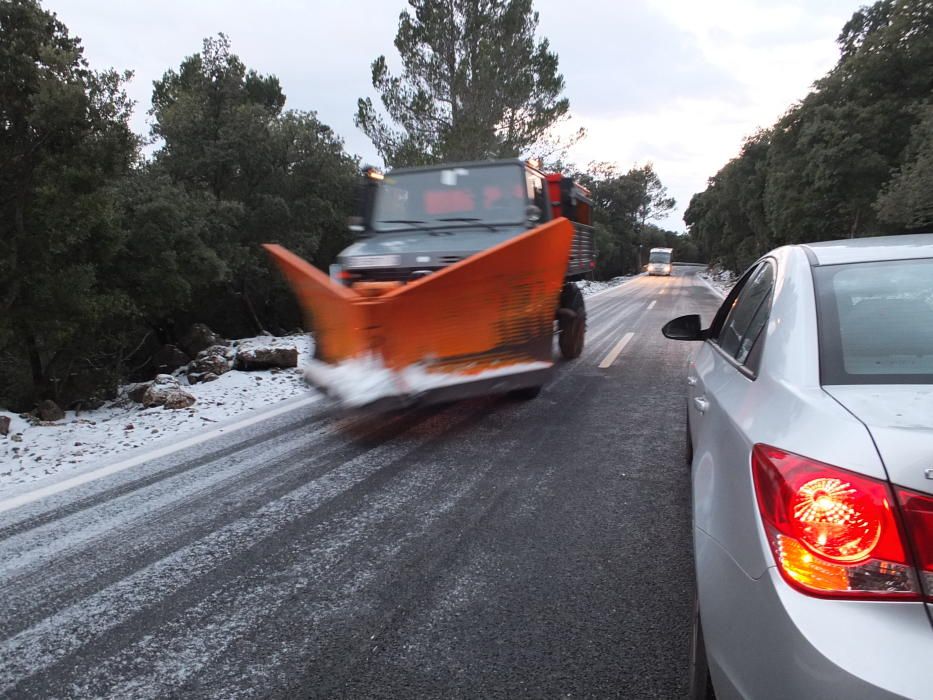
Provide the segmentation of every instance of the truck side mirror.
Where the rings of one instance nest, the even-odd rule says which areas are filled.
[[[371,228],[373,212],[378,188],[382,180],[369,177],[364,177],[357,187],[354,215],[348,221],[349,230],[355,233],[361,233]]]

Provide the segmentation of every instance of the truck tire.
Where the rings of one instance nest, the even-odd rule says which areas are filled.
[[[559,333],[558,342],[562,356],[566,359],[575,359],[582,354],[584,344],[586,324],[586,312],[583,295],[574,282],[566,282],[561,292],[557,317]]]

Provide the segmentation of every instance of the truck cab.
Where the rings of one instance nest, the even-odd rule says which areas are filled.
[[[394,170],[384,175],[372,169],[367,169],[360,210],[351,227],[359,239],[339,254],[331,275],[344,285],[360,288],[376,283],[403,284],[430,274],[564,214],[561,204],[584,213],[592,210],[585,191],[546,176],[532,164],[516,159],[510,160],[451,164]],[[595,264],[592,230],[588,222],[578,224],[567,279],[580,277],[590,272]],[[555,184],[562,199],[554,200]]]

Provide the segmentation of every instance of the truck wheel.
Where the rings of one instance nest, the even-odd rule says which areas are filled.
[[[583,295],[574,282],[569,282],[564,285],[561,293],[558,312],[559,346],[562,356],[566,359],[575,359],[582,354],[584,344],[586,324],[586,312]]]

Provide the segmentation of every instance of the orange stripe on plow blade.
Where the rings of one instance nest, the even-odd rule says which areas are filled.
[[[333,363],[368,355],[379,357],[386,367],[396,370],[415,364],[424,365],[428,370],[470,374],[523,362],[552,362],[553,321],[574,235],[571,223],[562,217],[378,297],[364,297],[331,281],[326,275],[280,246],[266,245],[291,285],[315,333],[321,359]]]

